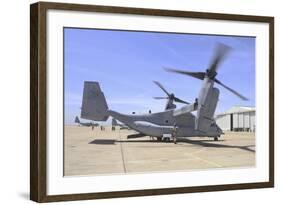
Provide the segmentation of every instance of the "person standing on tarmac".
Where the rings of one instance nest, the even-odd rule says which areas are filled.
[[[178,127],[175,122],[173,129],[172,134],[173,141],[175,145],[177,142],[177,135]]]

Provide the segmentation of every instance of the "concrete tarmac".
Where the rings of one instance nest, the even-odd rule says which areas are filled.
[[[93,130],[89,127],[69,126],[65,125],[64,147],[64,176],[85,175],[100,175],[149,172],[177,171],[220,168],[250,167],[255,166],[255,134],[243,132],[229,132],[222,136],[218,141],[214,141],[213,138],[200,137],[188,138],[182,138],[178,140],[177,144],[163,142],[159,142],[148,137],[133,139],[127,139],[127,135],[135,133],[133,130],[121,130],[117,127],[116,131],[111,131],[111,127],[106,127],[105,131],[101,131],[99,126]]]

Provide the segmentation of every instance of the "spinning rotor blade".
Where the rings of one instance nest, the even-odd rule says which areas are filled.
[[[223,83],[216,79],[214,79],[215,82],[219,84],[223,87],[231,92],[240,98],[246,101],[249,99],[240,94],[236,91],[229,87],[223,84]]]
[[[176,97],[174,97],[175,102],[186,104],[191,104],[187,102]]]
[[[175,96],[173,93],[168,93],[168,92],[159,82],[155,81],[152,81],[161,88],[168,96],[166,97],[154,97],[154,99],[168,99],[169,101],[169,102],[173,103],[173,101],[180,103],[189,104],[189,103],[176,97]]]
[[[181,74],[188,75],[195,78],[202,80],[206,77],[207,77],[215,82],[219,84],[223,87],[231,92],[243,100],[248,100],[247,98],[240,94],[236,91],[229,87],[225,85],[221,82],[215,78],[217,74],[217,70],[220,64],[226,56],[229,51],[230,51],[231,47],[228,46],[223,44],[218,44],[213,58],[211,61],[210,65],[207,70],[206,72],[192,72],[170,68],[163,68],[167,71]]]
[[[157,81],[152,81],[157,85],[169,96],[170,96],[169,92]]]
[[[168,68],[164,67],[165,70],[169,72],[172,72],[181,74],[188,75],[195,78],[202,80],[204,80],[205,74],[205,72],[192,72],[181,70],[170,68]]]
[[[211,61],[211,62],[208,69],[211,76],[208,77],[212,77],[215,73],[216,75],[217,68],[218,70],[219,65],[223,60],[228,52],[230,51],[231,47],[227,46],[228,45],[222,44],[221,43],[217,45],[215,54],[212,60]]]
[[[154,99],[170,99],[167,97],[154,97]]]

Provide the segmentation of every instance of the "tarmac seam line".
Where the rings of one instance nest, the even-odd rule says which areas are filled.
[[[205,160],[199,157],[192,154],[189,154],[196,159],[200,160],[208,164],[209,164],[213,165],[217,167],[223,167],[223,166],[217,163],[207,160]]]
[[[127,173],[125,162],[124,155],[123,146],[122,145],[121,138],[120,129],[119,132],[119,136],[120,144],[120,148],[122,160],[123,164],[122,162],[123,166],[124,173]]]
[[[213,165],[219,167],[223,167],[223,166],[217,163],[207,160],[205,160],[199,157],[195,157],[198,158],[200,160]]]

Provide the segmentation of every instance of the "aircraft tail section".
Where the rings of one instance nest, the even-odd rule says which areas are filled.
[[[117,120],[114,118],[112,120],[112,126],[118,126]]]
[[[81,118],[82,118],[90,120],[101,121],[105,121],[108,119],[108,115],[107,110],[108,112],[108,106],[104,95],[100,87],[98,82],[93,82],[85,81],[84,84],[83,97],[82,101]]]
[[[75,123],[80,123],[80,121],[77,115],[75,118]]]

